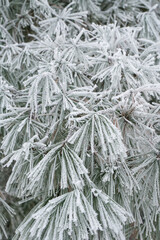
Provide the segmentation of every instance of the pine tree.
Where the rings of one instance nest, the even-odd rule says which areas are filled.
[[[159,0],[45,0],[0,0],[0,131],[1,155],[0,218],[0,240],[8,238],[15,240],[144,240],[159,240],[160,234],[160,147],[159,143],[160,125],[160,6]]]

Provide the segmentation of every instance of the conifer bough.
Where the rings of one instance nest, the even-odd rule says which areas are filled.
[[[1,146],[0,155],[1,172],[0,179],[0,240],[8,239],[21,240],[159,240],[160,236],[160,87],[160,2],[156,0],[53,0],[0,0],[0,142]]]

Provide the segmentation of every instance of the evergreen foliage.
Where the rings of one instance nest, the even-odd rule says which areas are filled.
[[[0,0],[0,142],[1,146],[0,155],[1,172],[0,181],[0,240],[8,239],[19,240],[152,240],[160,240],[160,96],[160,0],[24,0]]]

